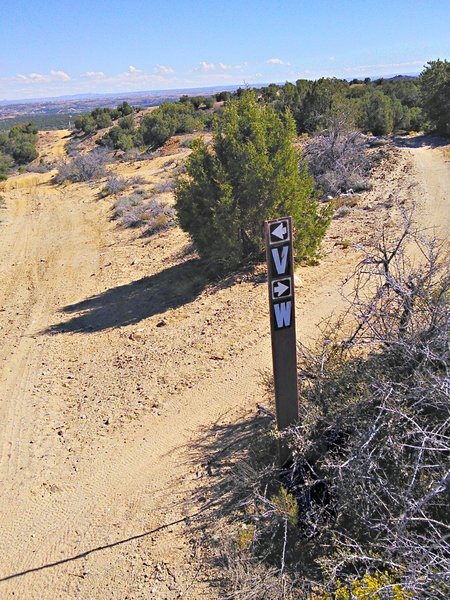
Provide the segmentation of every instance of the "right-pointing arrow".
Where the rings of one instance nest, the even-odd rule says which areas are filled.
[[[287,230],[286,226],[282,223],[281,223],[272,231],[272,235],[276,236],[277,237],[281,240],[283,240],[284,239],[286,234],[287,234]]]
[[[279,297],[283,295],[289,288],[290,287],[286,285],[281,282],[279,282],[275,285],[274,286],[274,292],[277,297]]]

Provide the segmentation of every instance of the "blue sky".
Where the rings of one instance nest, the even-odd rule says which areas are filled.
[[[317,78],[322,76],[351,77],[420,72],[427,60],[450,57],[450,0],[208,0],[0,0],[0,99],[31,98],[81,93],[120,92],[252,83],[294,81],[299,78]]]

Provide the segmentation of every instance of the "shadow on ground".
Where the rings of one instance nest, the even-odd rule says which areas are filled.
[[[213,293],[245,281],[258,285],[266,282],[266,273],[257,271],[252,267],[218,279],[211,266],[198,258],[192,258],[158,273],[121,286],[115,287],[77,303],[64,307],[60,312],[74,316],[69,320],[54,325],[40,333],[46,334],[69,333],[91,333],[138,323],[147,318],[187,304],[195,300],[206,287],[210,286]]]
[[[77,314],[67,321],[59,323],[47,329],[43,333],[60,333],[75,332],[90,333],[137,323],[146,318],[163,313],[170,309],[178,307],[193,301],[207,285],[208,279],[204,265],[200,259],[191,259],[154,275],[143,278],[125,285],[112,288],[104,292],[63,308],[62,312],[68,315]]]
[[[412,148],[428,147],[435,148],[445,146],[449,144],[449,140],[432,134],[422,134],[424,135],[411,136],[395,136],[393,139],[394,143],[397,147]]]
[[[220,523],[223,518],[234,514],[250,497],[256,486],[262,486],[275,477],[278,471],[275,465],[277,455],[275,438],[268,433],[274,424],[274,415],[261,407],[256,414],[233,423],[223,423],[223,416],[211,426],[203,430],[188,446],[189,463],[193,462],[199,465],[201,476],[196,494],[199,504],[207,503],[210,507],[207,513],[197,519],[196,524],[201,528]]]

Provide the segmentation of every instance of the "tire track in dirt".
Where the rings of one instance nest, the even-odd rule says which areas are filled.
[[[448,146],[442,147],[432,147],[433,139],[428,146],[420,135],[419,140],[415,145],[413,137],[410,143],[410,147],[405,150],[411,157],[413,161],[415,175],[420,193],[418,197],[418,218],[422,227],[432,230],[427,232],[428,236],[435,235],[441,239],[448,239],[450,232],[450,214],[449,205],[450,183],[450,151]]]

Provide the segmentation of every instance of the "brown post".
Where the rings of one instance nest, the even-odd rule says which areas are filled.
[[[294,280],[294,264],[292,232],[292,217],[285,217],[279,219],[265,222],[265,230],[267,261],[270,316],[273,366],[277,422],[278,430],[284,430],[298,420],[298,396],[295,323]],[[289,451],[285,444],[279,443],[279,466],[285,466],[291,458]]]

